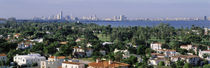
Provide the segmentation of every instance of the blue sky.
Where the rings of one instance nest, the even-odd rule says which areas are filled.
[[[121,14],[125,15],[128,17],[133,18],[140,17],[153,18],[164,17],[162,18],[169,17],[197,17],[210,16],[210,0],[0,0],[0,17],[9,18],[7,17],[27,18],[31,18],[34,16],[39,16],[37,17],[54,15],[56,14],[62,10],[64,13],[64,15],[71,15],[80,17],[83,16],[88,16],[96,14],[99,17],[108,17],[117,16]]]

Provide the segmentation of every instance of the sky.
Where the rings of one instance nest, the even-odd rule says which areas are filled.
[[[130,18],[135,18],[139,17],[148,18],[153,18],[180,17],[197,17],[210,16],[210,0],[0,0],[0,18],[4,18],[15,17],[21,19],[31,18],[35,16],[38,17],[55,15],[61,11],[63,11],[64,15],[70,15],[80,17],[85,16],[96,15],[101,18],[117,16],[121,15],[125,15]]]

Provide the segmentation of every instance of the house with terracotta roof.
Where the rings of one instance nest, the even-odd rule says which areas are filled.
[[[96,62],[93,62],[88,64],[88,68],[129,68],[130,65],[129,64],[117,62],[109,60],[110,61],[102,60],[97,59]]]
[[[165,55],[163,54],[155,53],[151,53],[151,57],[154,58],[165,58]]]
[[[16,38],[19,38],[21,34],[19,33],[18,33],[14,34],[15,39]]]
[[[62,63],[62,68],[85,68],[85,64],[77,62],[72,62],[66,61]]]
[[[0,61],[7,61],[7,55],[5,54],[0,54]]]
[[[150,46],[151,49],[156,51],[157,50],[162,49],[161,45],[162,47],[162,44],[160,43],[151,43]]]
[[[177,56],[172,56],[170,60],[173,62],[177,62],[179,60],[183,60],[187,62],[188,63],[192,64],[193,65],[197,65],[200,59],[200,57],[195,55],[179,55]]]
[[[70,57],[60,56],[56,57],[58,56],[51,56],[47,59],[49,60],[41,61],[41,68],[57,68],[62,65],[62,64],[65,60],[70,59]]]

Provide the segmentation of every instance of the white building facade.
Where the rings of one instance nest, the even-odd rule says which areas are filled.
[[[29,54],[27,55],[18,55],[14,56],[13,61],[17,63],[17,64],[21,66],[22,65],[30,65],[34,63],[37,63],[38,65],[39,66],[42,60],[43,61],[47,59],[45,57],[40,55],[41,54]]]

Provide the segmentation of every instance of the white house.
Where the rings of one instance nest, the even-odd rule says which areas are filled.
[[[113,42],[105,42],[101,44],[104,45],[102,46],[109,45],[113,44]]]
[[[57,56],[52,56],[47,59],[49,60],[41,61],[41,68],[57,68],[61,66],[63,64],[61,63],[65,61],[65,59],[70,59],[65,57],[66,56],[61,56],[55,57]]]
[[[196,54],[197,52],[198,47],[196,46],[194,46],[190,44],[186,45],[181,45],[180,48],[183,49],[189,50],[192,49]]]
[[[89,48],[83,49],[85,48],[78,47],[74,47],[73,50],[73,55],[77,55],[84,56],[85,55],[89,57],[92,55],[93,51],[93,49]]]
[[[169,57],[177,55],[177,54],[176,50],[165,49],[161,49],[156,51],[159,53],[162,53],[166,56],[164,57]]]
[[[41,43],[43,42],[43,38],[38,38],[40,39],[35,39],[29,41]]]
[[[39,67],[42,60],[43,61],[47,59],[45,57],[40,55],[41,54],[29,54],[27,55],[18,55],[14,56],[13,61],[17,63],[19,65],[26,65],[30,64],[28,65],[35,63],[37,63]]]
[[[207,57],[210,57],[210,50],[205,50],[203,51],[199,50],[199,57],[203,58],[204,58],[203,55],[204,57],[204,53],[205,55],[206,53]]]
[[[120,52],[124,54],[122,54],[124,58],[128,57],[126,56],[131,54],[130,53],[128,50],[121,50],[116,49],[115,48],[114,53]]]
[[[85,46],[88,47],[92,47],[92,45],[93,44],[89,43]]]
[[[67,61],[62,63],[62,68],[85,68],[85,65],[83,63],[73,62],[69,62]]]
[[[149,64],[152,65],[158,65],[160,61],[164,61],[163,62],[167,60],[164,58],[157,58],[149,60]]]
[[[7,55],[5,54],[0,54],[0,61],[7,61]]]
[[[191,55],[178,55],[180,56],[175,56],[171,57],[171,61],[173,62],[177,62],[179,60],[183,60],[187,62],[188,63],[189,63],[193,65],[197,65],[200,59],[200,57],[199,56]]]
[[[161,45],[162,47],[162,44],[160,43],[151,43],[150,46],[151,49],[156,51],[157,50],[162,49]]]

